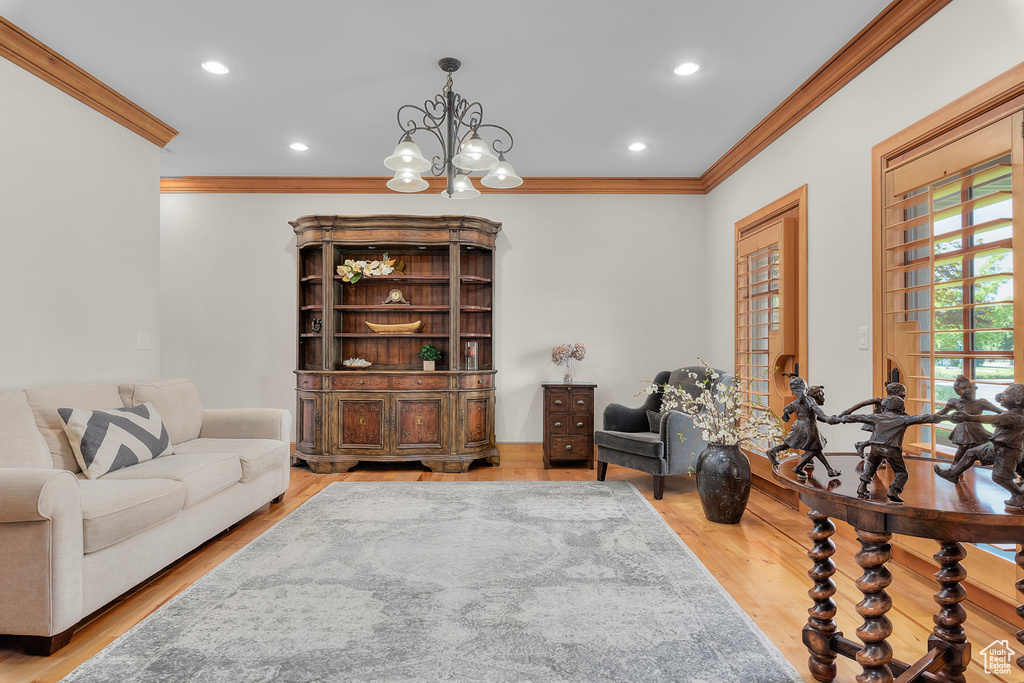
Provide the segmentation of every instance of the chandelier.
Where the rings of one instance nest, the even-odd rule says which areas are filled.
[[[481,182],[484,186],[497,189],[514,188],[523,182],[503,155],[513,147],[512,134],[502,126],[483,123],[483,107],[478,101],[470,103],[452,90],[452,74],[462,66],[458,59],[449,57],[439,60],[438,66],[449,75],[443,90],[431,100],[426,100],[423,107],[407,104],[400,107],[397,116],[402,136],[392,155],[384,160],[384,164],[396,173],[386,186],[398,192],[417,192],[427,189],[430,184],[419,175],[429,169],[435,176],[447,176],[447,184],[441,194],[447,198],[468,199],[481,195],[469,179],[469,173],[487,171]],[[411,137],[418,131],[425,131],[435,136],[443,153],[428,161]],[[479,136],[480,129],[494,129],[497,138],[490,146]]]

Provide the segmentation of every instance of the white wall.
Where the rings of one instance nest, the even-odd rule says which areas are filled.
[[[550,362],[550,348],[562,342],[584,342],[587,358],[576,366],[576,380],[597,382],[597,413],[610,401],[640,404],[634,395],[657,371],[689,364],[705,350],[704,196],[570,195],[488,195],[458,203],[435,196],[399,195],[166,194],[161,199],[161,245],[162,377],[194,377],[208,407],[263,406],[295,409],[295,237],[288,221],[307,214],[353,215],[387,213],[476,215],[504,223],[498,240],[494,343],[498,407],[496,429],[498,442],[538,442],[542,435],[541,382],[561,380],[562,370]]]
[[[0,59],[0,322],[0,390],[85,381],[151,378],[159,375],[159,148],[6,60]],[[151,333],[152,350],[137,350],[138,332]]]
[[[828,395],[827,411],[835,412],[872,395],[872,352],[857,349],[858,327],[872,325],[871,238],[871,147],[1019,63],[1024,55],[1024,4],[1016,0],[955,0],[707,196],[709,284],[709,345],[718,364],[730,364],[734,340],[732,281],[734,222],[803,184],[809,185],[809,361],[806,370],[809,381],[825,385]],[[850,444],[860,438],[855,426],[831,428],[837,450],[840,438]]]

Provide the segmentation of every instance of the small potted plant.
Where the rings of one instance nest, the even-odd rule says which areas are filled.
[[[435,361],[442,359],[442,351],[437,347],[431,344],[427,344],[422,346],[417,353],[417,357],[423,361],[423,371],[435,371]]]

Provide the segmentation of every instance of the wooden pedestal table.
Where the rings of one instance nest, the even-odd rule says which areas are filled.
[[[907,456],[906,463],[910,474],[903,505],[890,503],[885,496],[892,474],[891,467],[880,471],[872,484],[870,499],[858,499],[856,491],[864,465],[857,455],[828,455],[828,460],[844,474],[831,480],[819,464],[806,480],[799,480],[792,470],[798,459],[788,459],[773,475],[778,482],[798,493],[801,501],[810,508],[812,549],[807,553],[814,564],[808,575],[815,585],[808,593],[813,602],[802,638],[809,650],[809,670],[815,681],[834,681],[837,670],[835,659],[839,655],[857,660],[864,672],[856,677],[859,683],[929,681],[957,683],[965,682],[964,672],[971,659],[971,647],[962,627],[967,615],[961,603],[967,595],[962,583],[968,574],[960,562],[967,556],[962,542],[1019,544],[1015,563],[1024,567],[1024,515],[1019,511],[1006,512],[1003,503],[1010,493],[991,482],[991,470],[972,468],[956,486],[933,473],[934,460]],[[934,557],[940,568],[934,575],[940,589],[934,596],[938,606],[927,654],[914,664],[893,659],[892,647],[886,642],[893,628],[886,614],[893,604],[886,590],[893,579],[886,565],[893,553],[889,541],[894,533],[937,540],[939,548]],[[861,547],[855,558],[864,573],[856,582],[864,598],[855,606],[864,623],[855,631],[862,645],[844,637],[834,621],[836,584],[830,579],[837,569],[831,559],[836,549],[830,538],[836,531],[831,519],[844,520],[855,528]],[[1017,581],[1016,589],[1024,593],[1024,581]],[[1024,670],[1024,655],[1015,661]],[[1024,630],[1016,638],[1024,645]],[[1017,613],[1024,616],[1023,606]]]

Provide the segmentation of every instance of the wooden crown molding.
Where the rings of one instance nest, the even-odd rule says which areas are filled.
[[[364,177],[257,176],[188,176],[176,178],[161,178],[161,193],[271,193],[356,194],[394,194],[386,185],[389,176]],[[488,193],[501,194],[704,194],[703,188],[698,178],[562,177],[529,177],[518,188],[495,190],[480,186],[479,179],[474,179],[475,186]],[[445,178],[433,177],[427,179],[430,186],[425,192],[440,192],[445,185]]]
[[[178,134],[175,130],[11,23],[0,16],[0,55],[158,146],[163,147]]]
[[[738,170],[748,161],[762,151],[940,10],[952,0],[894,0],[861,31],[703,174],[701,179],[705,192],[709,192]]]

